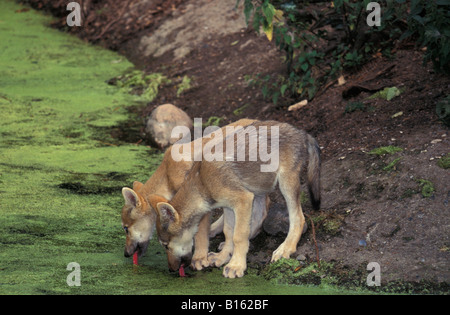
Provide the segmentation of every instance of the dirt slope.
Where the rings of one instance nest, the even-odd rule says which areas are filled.
[[[194,78],[195,88],[177,99],[171,91],[163,91],[158,99],[147,108],[147,114],[159,103],[171,102],[186,110],[192,117],[201,117],[205,120],[212,116],[223,117],[223,123],[245,116],[262,119],[276,119],[289,122],[312,133],[318,138],[324,157],[322,177],[323,189],[322,226],[336,226],[319,230],[320,255],[323,260],[339,262],[347,266],[354,267],[374,261],[381,265],[384,281],[397,280],[414,281],[427,280],[448,282],[450,278],[449,265],[449,236],[448,205],[450,181],[449,171],[439,167],[436,162],[449,152],[448,128],[440,123],[434,113],[436,100],[449,92],[450,80],[433,72],[430,66],[422,67],[422,51],[400,50],[393,60],[375,59],[358,72],[345,74],[347,82],[344,86],[333,86],[300,111],[288,112],[285,106],[277,108],[262,99],[259,89],[249,87],[244,76],[256,73],[283,73],[282,56],[267,39],[247,30],[233,8],[235,1],[209,1],[191,0],[175,17],[166,19],[152,34],[141,37],[142,58],[153,56],[145,65],[150,70],[159,69],[173,77],[187,75]],[[367,100],[371,93],[364,92],[344,99],[344,92],[357,85],[384,87],[396,86],[404,91],[400,96],[390,101],[381,99]],[[401,147],[404,151],[393,155],[379,156],[367,154],[371,149],[391,145]],[[307,235],[301,243],[298,253],[306,253],[311,260],[315,257],[311,234]],[[435,190],[430,197],[423,197],[419,182],[422,178],[431,181]],[[349,102],[364,102],[365,109],[344,113]],[[400,159],[393,168],[384,170],[394,159]],[[195,39],[187,36],[193,29],[199,32]],[[149,42],[158,44],[158,49],[149,49]],[[191,19],[197,14],[202,17],[193,24]],[[275,194],[272,198],[283,204],[283,199]],[[225,32],[220,31],[229,24],[234,25]],[[220,10],[206,10],[215,4]],[[239,116],[233,111],[244,108]],[[226,20],[217,12],[230,16]],[[391,118],[401,111],[401,116]]]

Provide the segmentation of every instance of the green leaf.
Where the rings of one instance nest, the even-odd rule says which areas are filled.
[[[271,24],[267,26],[266,26],[264,22],[263,29],[263,30],[267,37],[269,41],[272,41],[273,37],[273,24]]]
[[[422,25],[426,25],[425,24],[423,17],[422,17],[418,15],[414,15],[413,17],[412,15],[412,19],[416,20],[417,21]]]
[[[308,63],[305,63],[301,64],[300,68],[305,72],[308,70],[309,66],[309,64]]]
[[[264,18],[259,11],[255,11],[253,18],[253,29],[255,29],[258,33],[261,25],[262,25]]]
[[[273,23],[273,19],[275,14],[275,8],[272,4],[268,3],[264,3],[262,7],[263,12],[269,25],[270,25]]]
[[[244,9],[244,13],[247,26],[249,21],[250,20],[251,14],[253,11],[254,7],[251,1],[245,1]]]
[[[282,85],[280,91],[281,91],[281,95],[284,96],[285,91],[287,90],[288,86],[289,85],[286,84]]]
[[[272,100],[275,105],[277,104],[280,93],[278,92],[274,92],[274,94],[272,96]]]
[[[396,97],[397,95],[398,97],[401,93],[399,89],[395,87],[391,87],[393,88],[389,88],[387,92],[386,99],[389,101]]]
[[[411,15],[419,15],[423,10],[423,5],[421,0],[412,0],[411,3]]]
[[[269,91],[268,92],[268,88],[267,85],[264,85],[262,89],[263,98],[266,99]]]

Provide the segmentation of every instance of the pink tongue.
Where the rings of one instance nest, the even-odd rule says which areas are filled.
[[[138,265],[138,254],[136,251],[133,256],[133,263],[134,265]]]
[[[179,273],[180,277],[185,277],[184,264],[182,264],[179,269]]]

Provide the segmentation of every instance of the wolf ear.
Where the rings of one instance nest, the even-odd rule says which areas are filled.
[[[125,187],[122,189],[122,193],[125,200],[125,204],[128,205],[132,206],[134,208],[139,207],[141,204],[140,200],[138,196],[135,191],[129,188]]]
[[[169,203],[168,202],[168,200],[161,196],[154,194],[147,196],[147,199],[153,209],[157,212],[158,212],[157,208],[157,204],[161,202]]]
[[[144,185],[144,184],[138,181],[135,181],[133,184],[133,190],[136,191],[140,190]]]
[[[162,226],[166,228],[171,224],[175,222],[178,222],[179,218],[179,214],[178,213],[173,207],[173,206],[166,202],[159,202],[156,207],[157,210],[159,214],[160,219]]]

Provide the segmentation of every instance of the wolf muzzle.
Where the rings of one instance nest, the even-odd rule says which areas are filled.
[[[125,247],[124,254],[124,256],[128,258],[129,257],[133,256],[136,251],[137,251],[139,257],[140,257],[146,252],[148,245],[149,242],[143,242],[141,243],[133,244],[133,246],[129,246]]]
[[[179,270],[181,265],[188,266],[191,264],[192,258],[192,253],[191,253],[180,258],[179,258],[172,256],[174,255],[168,254],[168,266],[170,271],[175,272]]]

